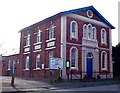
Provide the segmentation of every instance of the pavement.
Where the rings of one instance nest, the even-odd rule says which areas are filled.
[[[65,81],[62,83],[57,83],[53,82],[52,85],[49,81],[49,80],[34,78],[23,78],[15,77],[15,79],[14,86],[11,86],[11,77],[7,76],[0,76],[0,83],[2,87],[1,86],[1,90],[3,93],[14,92],[21,92],[19,91],[24,92],[22,91],[26,92],[37,91],[35,92],[42,91],[118,91],[120,90],[120,86],[118,81],[116,80],[107,80],[91,81],[86,81],[74,80],[69,82]]]

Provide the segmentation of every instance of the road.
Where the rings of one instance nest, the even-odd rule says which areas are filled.
[[[99,81],[85,82],[87,81],[83,82],[85,81],[81,82],[80,81],[78,82],[79,81],[70,82],[56,83],[50,84],[47,80],[47,82],[43,80],[37,80],[29,79],[19,78],[15,78],[15,85],[14,87],[10,86],[11,78],[12,77],[2,77],[2,86],[1,86],[3,93],[21,91],[25,91],[29,92],[32,91],[40,93],[38,92],[42,91],[43,92],[44,90],[44,93],[53,93],[57,91],[58,93],[62,91],[67,91],[65,92],[70,91],[67,93],[73,93],[73,90],[76,93],[76,92],[81,91],[90,91],[88,92],[92,91],[92,92],[94,91],[96,93],[96,91],[100,91],[104,92],[109,91],[109,93],[113,93],[115,92],[117,93],[117,91],[120,91],[120,84],[119,86],[118,81],[111,80]]]

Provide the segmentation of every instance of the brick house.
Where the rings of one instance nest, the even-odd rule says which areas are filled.
[[[20,44],[20,60],[19,75],[24,76],[33,76],[38,77],[43,76],[47,76],[49,73],[50,68],[49,67],[50,58],[54,57],[55,58],[61,58],[63,61],[62,76],[63,78],[67,78],[67,74],[70,74],[72,70],[72,73],[76,76],[80,78],[84,78],[85,76],[90,77],[95,77],[96,79],[97,75],[98,75],[104,78],[105,74],[105,72],[107,73],[108,77],[112,78],[112,59],[111,57],[112,51],[111,30],[115,28],[114,27],[92,6],[88,6],[88,7],[81,8],[67,11],[59,13],[41,21],[32,25],[21,30],[20,31],[21,35]],[[70,62],[70,68],[66,68],[66,61]],[[73,76],[75,79],[74,75]]]
[[[12,55],[6,56],[2,56],[2,75],[12,75],[13,73],[17,76],[19,76],[19,54],[14,54]]]

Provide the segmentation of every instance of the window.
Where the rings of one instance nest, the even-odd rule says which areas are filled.
[[[42,32],[41,30],[38,30],[37,35],[37,43],[41,42]]]
[[[76,22],[74,21],[72,21],[70,27],[70,36],[73,38],[78,38],[78,26]]]
[[[103,29],[101,31],[101,43],[106,43],[106,31],[107,30]]]
[[[101,54],[101,64],[102,70],[106,70],[107,68],[107,54],[104,50]]]
[[[92,29],[92,25],[90,24],[88,24],[88,38],[90,41],[91,37]]]
[[[70,56],[71,68],[77,68],[78,58],[78,52],[77,48],[73,47],[70,49]]]
[[[50,60],[53,56],[54,58],[54,52],[52,51],[50,52],[49,53],[49,63],[50,61]]]
[[[41,66],[40,61],[40,54],[37,54],[36,57],[36,69],[40,69]]]
[[[30,45],[30,34],[28,34],[26,38],[26,46]]]
[[[86,23],[83,27],[83,36],[86,40],[87,34],[87,27]]]
[[[46,30],[49,30],[49,39],[55,38],[55,34],[54,36],[55,32],[55,27],[56,27],[51,21],[50,27]]]
[[[92,39],[95,40],[96,40],[96,28],[94,27],[93,26],[92,31],[93,31],[92,36],[93,34]]]
[[[28,70],[29,70],[29,56],[26,56],[25,63],[25,69]]]
[[[11,60],[9,60],[8,63],[8,70],[12,69],[11,68]]]
[[[90,18],[94,17],[93,16],[93,12],[90,10],[87,11],[87,16]]]
[[[86,25],[85,23],[83,26],[83,38],[86,39],[94,41],[96,41],[97,37],[96,39],[97,34],[96,36],[97,33],[96,32],[96,27],[95,27],[90,24]]]

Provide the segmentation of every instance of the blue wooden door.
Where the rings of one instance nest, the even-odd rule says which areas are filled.
[[[92,78],[93,68],[93,63],[92,65],[93,61],[92,63],[92,58],[87,58],[87,76],[88,78]]]

